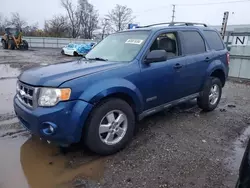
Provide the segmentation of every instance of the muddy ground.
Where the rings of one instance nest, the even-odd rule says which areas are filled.
[[[24,70],[36,66],[42,66],[53,63],[75,59],[75,57],[61,56],[60,50],[46,49],[34,49],[27,51],[10,51],[0,49],[0,188],[28,188],[55,188],[60,187],[95,188],[99,187],[110,188],[140,187],[153,188],[183,187],[206,188],[234,187],[237,179],[239,165],[243,154],[247,139],[250,134],[250,85],[229,81],[223,90],[223,94],[220,105],[214,112],[204,113],[195,105],[195,100],[147,118],[141,122],[137,123],[139,127],[139,131],[129,146],[117,154],[106,157],[100,157],[88,151],[84,151],[75,146],[66,153],[61,153],[58,148],[30,136],[19,124],[14,114],[12,100],[15,93],[15,87],[16,77]]]

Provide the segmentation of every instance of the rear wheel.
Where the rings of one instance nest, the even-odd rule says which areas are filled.
[[[15,42],[13,40],[9,40],[8,43],[8,49],[14,50],[15,48]]]
[[[222,84],[220,80],[220,79],[214,77],[210,77],[207,81],[203,90],[200,96],[197,101],[198,102],[198,106],[205,111],[211,111],[215,109],[218,105],[220,101],[222,92]]]
[[[2,40],[2,45],[3,49],[7,49],[8,47],[8,45],[6,41],[4,40]]]
[[[125,147],[132,138],[133,136],[135,125],[135,119],[133,111],[129,104],[124,101],[120,99],[113,98],[104,101],[95,108],[91,114],[89,118],[88,122],[84,131],[84,140],[87,147],[92,151],[101,155],[109,155],[117,152]]]
[[[25,40],[21,41],[23,42],[23,48],[24,50],[28,50],[29,46],[27,41]]]
[[[74,56],[78,56],[80,55],[76,52],[74,52]]]

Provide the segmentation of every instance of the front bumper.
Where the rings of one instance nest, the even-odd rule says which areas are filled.
[[[48,108],[43,107],[39,107],[34,109],[29,109],[26,107],[15,97],[14,100],[14,109],[17,116],[23,126],[31,132],[31,133],[40,137],[43,139],[56,143],[60,145],[69,145],[80,141],[82,133],[82,129],[87,118],[92,108],[92,105],[84,101],[78,100],[58,103],[56,106]],[[46,132],[48,129],[48,125],[53,125],[55,129],[53,133]]]

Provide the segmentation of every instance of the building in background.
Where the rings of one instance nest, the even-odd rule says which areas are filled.
[[[226,32],[238,31],[243,30],[248,30],[250,33],[250,24],[242,24],[238,25],[227,25]],[[214,26],[209,26],[216,29],[219,31],[221,30],[221,25],[216,25]]]

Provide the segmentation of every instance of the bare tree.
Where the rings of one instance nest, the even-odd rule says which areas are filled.
[[[23,28],[22,30],[24,35],[29,36],[36,36],[36,34],[38,30],[38,23],[34,23],[36,24],[29,25]]]
[[[1,35],[3,31],[4,33],[3,22],[3,17],[1,13],[0,14],[0,33]]]
[[[112,27],[114,31],[121,31],[127,28],[128,24],[132,22],[134,18],[132,15],[133,12],[132,9],[131,9],[126,6],[119,5],[117,4],[114,9],[110,12],[109,13],[107,16],[109,19]]]
[[[98,18],[99,16],[97,10],[95,10],[93,5],[88,2],[88,0],[78,0],[79,6],[79,12],[81,12],[81,18],[80,18],[83,35],[83,37],[87,39],[91,39],[93,36],[93,31],[98,28]]]
[[[3,18],[3,16],[0,12],[0,26],[2,26]]]
[[[19,13],[15,12],[17,13],[12,13],[10,20],[8,20],[8,24],[11,25],[12,25],[17,28],[20,29],[25,28],[23,27],[27,26],[27,22],[22,18],[21,18]]]
[[[68,22],[68,21],[67,17],[60,15],[56,16],[55,16],[50,20],[46,20],[45,22],[44,31],[51,36],[56,37],[61,37],[66,36],[70,29]]]
[[[72,0],[61,0],[61,3],[63,7],[64,7],[67,12],[70,23],[71,29],[71,35],[74,39],[75,38],[78,36],[80,29],[80,24],[81,20],[80,20],[82,13],[82,12],[77,10],[77,8],[73,6]]]
[[[5,29],[9,24],[8,25],[9,21],[5,18],[4,17],[0,12],[0,34],[2,35],[5,31]]]
[[[102,18],[101,24],[102,34],[101,32],[102,38],[103,40],[107,34],[108,35],[109,35],[111,31],[111,29],[110,20],[108,18],[104,18],[103,20]]]

